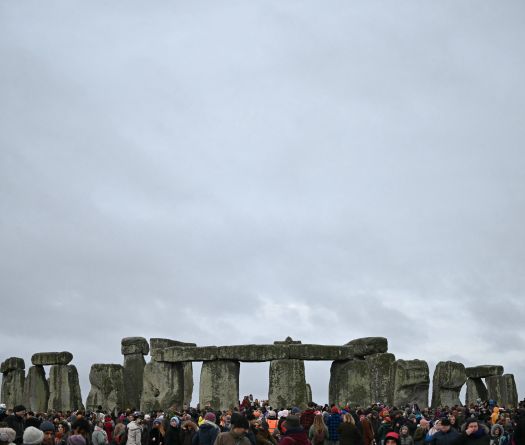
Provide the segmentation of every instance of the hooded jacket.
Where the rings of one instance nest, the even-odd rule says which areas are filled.
[[[290,428],[285,432],[280,441],[278,445],[310,445],[310,441],[309,441],[306,433],[302,427],[297,428]]]
[[[141,440],[142,430],[140,426],[135,422],[137,421],[132,421],[128,423],[127,428],[128,431],[127,436],[127,440],[126,445],[141,445]]]
[[[197,433],[193,436],[192,441],[192,445],[213,445],[220,431],[219,427],[214,423],[205,419],[201,424]]]

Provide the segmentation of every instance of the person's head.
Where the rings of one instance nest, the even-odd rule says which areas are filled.
[[[447,433],[451,428],[451,423],[449,419],[447,418],[443,418],[441,421],[441,423],[440,430],[445,433]]]
[[[23,434],[23,444],[26,445],[40,445],[42,442],[44,438],[44,434],[41,430],[36,428],[32,426],[28,426],[25,430]]]
[[[348,413],[345,413],[343,416],[343,422],[353,424],[351,425],[355,425],[355,422],[353,416]]]
[[[250,428],[249,423],[245,416],[237,415],[236,416],[232,416],[231,423],[231,432],[236,436],[241,436],[245,434],[249,429]]]
[[[419,423],[419,426],[424,429],[428,429],[429,427],[429,421],[423,418],[422,418]]]
[[[0,428],[0,445],[7,445],[13,443],[16,437],[16,433],[14,429],[5,427],[7,428]]]
[[[14,407],[13,411],[17,417],[23,417],[25,416],[27,412],[25,406],[21,405],[18,405]]]
[[[398,434],[394,432],[390,432],[386,434],[385,438],[384,445],[399,445],[399,434]]]
[[[407,436],[409,431],[408,427],[405,425],[403,425],[400,429],[400,435],[405,436]]]
[[[153,421],[153,428],[157,429],[161,427],[160,426],[162,422],[158,418]]]
[[[469,434],[475,433],[478,431],[479,427],[478,421],[474,419],[469,419],[466,423],[465,427],[465,431]]]
[[[178,427],[179,423],[179,421],[178,417],[174,416],[170,419],[170,426],[174,428]]]
[[[213,412],[209,411],[211,412],[207,412],[204,417],[204,420],[215,423],[216,421],[216,416]]]
[[[456,425],[456,420],[457,420],[455,415],[453,414],[449,414],[448,418],[450,422],[451,425]]]
[[[89,422],[83,417],[79,418],[78,418],[72,423],[71,428],[73,435],[80,435],[84,437],[87,437],[91,432],[91,426]]]

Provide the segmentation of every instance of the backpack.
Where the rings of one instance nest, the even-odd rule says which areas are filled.
[[[324,427],[322,430],[318,430],[314,431],[313,438],[313,444],[316,445],[323,444],[325,440],[326,434]]]

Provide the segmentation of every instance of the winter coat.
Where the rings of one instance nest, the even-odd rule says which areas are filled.
[[[414,445],[414,439],[408,434],[406,435],[400,435],[399,441],[400,445]]]
[[[233,432],[229,431],[227,432],[219,433],[213,445],[250,445],[251,443],[249,439],[245,435],[239,436],[235,435]]]
[[[315,427],[316,426],[312,425],[309,430],[308,437],[312,445],[327,445],[329,440],[329,433],[328,429],[325,425],[324,427],[324,441],[322,442],[317,443],[316,440],[316,432]]]
[[[167,445],[181,445],[181,429],[177,426],[178,427],[174,427],[171,425],[168,426],[164,440],[164,444]]]
[[[362,445],[362,436],[356,426],[347,422],[343,422],[338,426],[339,440],[340,445]]]
[[[163,445],[164,441],[164,437],[161,431],[160,426],[157,428],[153,427],[150,431],[149,438],[149,445]]]
[[[196,432],[197,425],[191,421],[186,421],[182,424],[180,436],[181,440],[181,445],[192,445],[192,440]]]
[[[219,427],[214,423],[206,420],[200,425],[199,429],[192,439],[192,445],[213,445],[220,431]]]
[[[329,433],[330,441],[338,441],[339,439],[339,435],[338,428],[342,421],[341,416],[337,413],[333,413],[328,416],[326,420],[326,424],[328,428]]]
[[[488,435],[484,428],[480,424],[480,427],[476,433],[470,435],[470,436],[463,432],[458,438],[453,445],[489,445],[490,441],[490,435]]]
[[[309,441],[306,433],[302,427],[298,428],[291,428],[286,431],[281,438],[279,445],[311,445]]]
[[[372,424],[368,418],[364,417],[361,421],[361,424],[363,437],[362,442],[363,440],[363,445],[372,445],[375,436]]]
[[[300,419],[300,423],[302,427],[303,427],[305,431],[309,431],[309,429],[313,423],[315,416],[315,411],[312,409],[307,409],[301,414]]]
[[[105,445],[108,443],[107,440],[107,436],[104,431],[100,427],[96,426],[92,434],[92,441],[93,445]]]
[[[140,425],[139,425],[134,421],[132,421],[128,423],[127,428],[127,438],[126,445],[141,445],[141,437],[142,431]]]
[[[23,443],[23,435],[25,427],[25,423],[23,418],[16,415],[17,414],[13,414],[6,417],[5,421],[8,427],[15,430],[16,436],[14,442],[15,444],[19,445]]]
[[[448,432],[440,431],[436,432],[432,437],[430,444],[433,445],[453,445],[460,435],[461,434],[451,427]]]

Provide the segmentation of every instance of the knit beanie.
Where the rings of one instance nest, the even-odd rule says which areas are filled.
[[[42,443],[44,437],[44,433],[41,430],[31,426],[30,426],[25,429],[25,430],[23,434],[23,444],[26,445],[38,445]]]
[[[67,443],[67,445],[86,445],[86,439],[81,435],[72,435],[68,438]]]
[[[7,428],[0,428],[0,442],[10,443],[14,442],[14,441],[16,437],[16,433],[14,429],[5,427]]]
[[[204,420],[211,421],[209,422],[214,422],[216,421],[216,417],[214,413],[212,412],[207,412],[204,417]]]
[[[49,421],[46,420],[41,423],[40,428],[41,431],[46,432],[48,431],[55,432],[55,428],[53,424]]]

